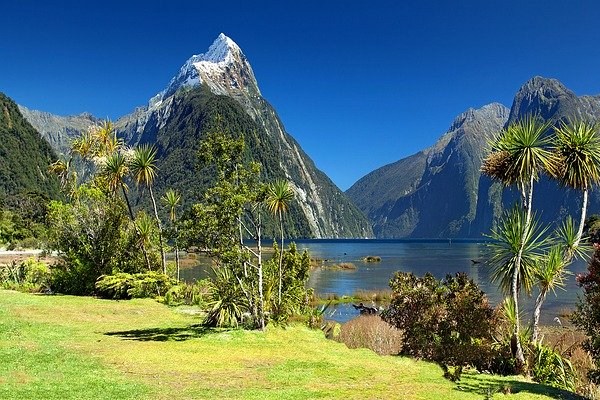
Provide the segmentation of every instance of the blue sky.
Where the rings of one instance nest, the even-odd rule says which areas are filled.
[[[27,107],[64,115],[90,112],[98,117],[115,119],[144,104],[165,85],[191,55],[205,52],[221,31],[233,39],[249,58],[264,97],[275,107],[288,130],[323,171],[343,190],[372,170],[431,146],[449,127],[454,117],[471,106],[477,108],[496,100],[509,107],[518,88],[534,75],[557,78],[578,94],[600,94],[600,5],[593,1],[418,1],[310,1],[236,1],[219,2],[189,1],[18,1],[3,1],[0,17],[0,90]]]

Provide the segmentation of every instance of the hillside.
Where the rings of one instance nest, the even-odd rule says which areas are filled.
[[[47,198],[56,198],[58,194],[58,187],[57,180],[48,173],[48,166],[56,159],[56,155],[50,146],[21,114],[16,104],[4,94],[0,92],[0,200],[10,196],[21,195],[29,193],[35,193]]]

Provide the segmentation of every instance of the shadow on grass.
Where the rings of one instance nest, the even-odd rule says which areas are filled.
[[[183,341],[201,337],[209,334],[223,332],[223,329],[217,329],[204,326],[199,324],[183,327],[157,328],[151,328],[135,330],[108,332],[104,335],[113,336],[117,336],[126,340],[149,341]]]
[[[494,395],[513,394],[523,392],[540,395],[545,395],[556,399],[573,400],[584,400],[586,398],[571,392],[536,383],[530,382],[524,382],[510,379],[492,382],[487,378],[469,374],[470,375],[463,375],[462,379],[458,382],[455,390],[465,392],[469,392],[479,394],[485,399],[502,398]]]

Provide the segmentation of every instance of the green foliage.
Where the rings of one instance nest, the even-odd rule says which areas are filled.
[[[0,203],[0,245],[6,245],[7,249],[28,248],[40,248],[46,240],[47,234],[47,229],[45,223],[48,210],[47,205],[49,201],[48,197],[34,193],[24,193],[7,196]]]
[[[596,243],[600,242],[600,215],[594,214],[588,217],[585,224],[585,232],[587,236],[591,242]]]
[[[519,285],[517,291],[522,288],[529,294],[535,281],[534,272],[537,260],[541,257],[546,242],[542,238],[547,229],[541,228],[534,217],[530,224],[526,222],[526,213],[517,207],[513,207],[505,213],[489,236],[495,241],[489,244],[491,255],[489,263],[492,273],[492,280],[499,283],[500,288],[506,293],[510,293],[514,273],[518,274]],[[516,261],[520,261],[519,266]]]
[[[215,275],[213,283],[210,287],[210,299],[207,305],[210,307],[203,323],[208,326],[219,327],[238,327],[242,319],[244,313],[249,309],[249,305],[240,285],[231,271],[227,268],[219,268],[214,271]]]
[[[600,250],[597,249],[588,265],[588,269],[587,273],[578,275],[577,278],[578,285],[583,289],[583,297],[579,299],[576,310],[572,316],[572,320],[579,330],[583,331],[588,336],[583,344],[583,348],[589,353],[594,361],[595,368],[590,371],[588,376],[591,381],[595,383],[600,383]]]
[[[306,316],[310,311],[309,300],[311,296],[311,290],[306,287],[308,281],[310,268],[310,257],[307,251],[299,252],[295,243],[291,243],[286,251],[284,251],[281,265],[282,276],[281,295],[281,302],[279,302],[277,297],[273,295],[269,297],[266,308],[270,313],[270,318],[276,322],[285,323],[294,316]],[[265,264],[265,276],[266,286],[270,288],[275,288],[278,286],[280,253],[276,243],[274,243],[274,257]]]
[[[0,92],[0,144],[0,199],[6,196],[29,193],[38,193],[53,199],[59,198],[59,185],[56,178],[47,172],[50,164],[55,160],[56,156],[49,145],[21,114],[16,103]]]
[[[555,131],[553,150],[559,160],[553,174],[559,182],[565,186],[580,189],[587,189],[600,181],[600,136],[597,134],[600,127],[599,123],[594,123],[587,121],[580,120],[568,122],[561,121],[559,126]]]
[[[497,322],[497,317],[483,292],[465,274],[459,273],[454,276],[449,275],[440,282],[427,272],[424,277],[420,278],[411,273],[397,272],[390,282],[393,294],[389,308],[383,312],[382,319],[403,331],[403,345],[401,354],[432,360],[444,365],[459,366],[471,365],[479,369],[490,370],[493,366],[492,338]]]
[[[536,343],[533,347],[531,373],[533,380],[540,383],[566,390],[574,392],[576,389],[576,375],[575,370],[568,358],[562,356],[558,351],[540,343]]]
[[[208,279],[200,280],[193,283],[178,282],[175,286],[171,287],[164,296],[164,303],[171,306],[182,305],[192,305],[204,307],[206,306],[210,296],[212,282]]]
[[[99,277],[95,285],[97,295],[104,298],[119,299],[144,298],[154,298],[163,296],[177,284],[177,281],[164,274],[153,271],[135,274],[121,273],[117,273],[113,275],[104,275]]]
[[[0,286],[9,289],[13,289],[30,292],[40,292],[48,289],[50,285],[51,273],[49,266],[45,262],[38,261],[33,258],[29,258],[18,263],[15,261],[6,265],[0,265]]]
[[[80,294],[90,294],[94,292],[96,280],[102,275],[109,275],[119,271],[124,272],[138,272],[144,264],[136,242],[137,236],[127,216],[123,202],[118,198],[105,194],[98,189],[83,186],[78,189],[78,200],[72,204],[54,201],[50,204],[49,221],[49,248],[58,251],[61,261],[54,269],[52,289],[61,293]]]
[[[529,115],[509,125],[490,142],[491,152],[483,162],[482,171],[491,177],[500,181],[506,185],[530,185],[530,179],[537,180],[540,174],[553,168],[556,160],[553,154],[548,148],[552,139],[546,134],[551,125],[550,121],[543,121],[537,116]]]

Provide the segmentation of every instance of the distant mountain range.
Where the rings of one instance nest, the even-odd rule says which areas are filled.
[[[432,147],[371,172],[356,182],[346,193],[371,220],[374,232],[378,238],[430,237],[479,237],[490,230],[494,220],[500,216],[502,209],[513,204],[517,197],[513,190],[504,188],[479,172],[490,137],[512,122],[529,114],[537,115],[556,124],[561,120],[577,118],[600,119],[600,96],[577,96],[557,80],[535,77],[519,88],[510,110],[501,104],[493,103],[476,110],[470,109],[457,117],[448,130]],[[579,218],[580,194],[576,191],[559,188],[555,182],[543,178],[535,187],[534,206],[544,222],[555,222],[569,214]],[[600,192],[594,189],[590,195],[589,213],[600,212]]]
[[[262,96],[249,61],[234,41],[221,33],[205,54],[193,55],[181,68],[165,89],[149,100],[148,104],[119,119],[115,124],[119,136],[132,146],[142,143],[157,144],[159,174],[155,190],[159,196],[169,187],[177,188],[182,192],[188,204],[196,200],[205,187],[207,179],[199,174],[196,163],[196,152],[204,135],[217,118],[244,135],[251,157],[263,165],[263,174],[266,179],[284,178],[290,181],[297,196],[285,222],[287,236],[325,238],[373,237],[370,224],[363,214],[329,178],[317,168],[295,140],[287,133],[275,110]],[[86,113],[78,116],[62,117],[21,107],[21,112],[58,153],[66,153],[70,141],[98,119]],[[267,234],[276,234],[275,224],[268,225]]]
[[[384,238],[418,238],[479,237],[488,232],[503,210],[517,199],[515,190],[504,188],[479,172],[489,139],[508,124],[529,114],[535,114],[555,124],[568,118],[600,119],[600,96],[578,96],[555,79],[533,77],[518,90],[510,109],[495,102],[478,109],[469,109],[455,118],[448,129],[434,145],[415,154],[375,170],[359,180],[344,194],[319,170],[285,129],[275,110],[262,96],[250,63],[239,47],[228,37],[221,33],[206,53],[192,56],[163,90],[142,106],[115,122],[118,133],[130,146],[146,143],[156,144],[160,160],[156,191],[159,196],[168,188],[175,188],[182,192],[188,204],[198,199],[208,181],[197,169],[196,153],[203,137],[217,118],[245,137],[250,157],[262,163],[265,180],[284,178],[291,182],[296,194],[285,225],[288,236],[323,238],[373,237]],[[57,153],[66,153],[71,139],[100,120],[89,114],[62,117],[20,106],[20,112]],[[535,186],[534,205],[544,222],[556,222],[568,214],[579,217],[579,192],[557,187],[554,181],[543,179]],[[590,192],[589,213],[600,212],[600,190]],[[267,234],[276,235],[274,221],[267,221]],[[138,198],[138,206],[143,206],[143,199]],[[48,157],[47,149],[39,149]]]

